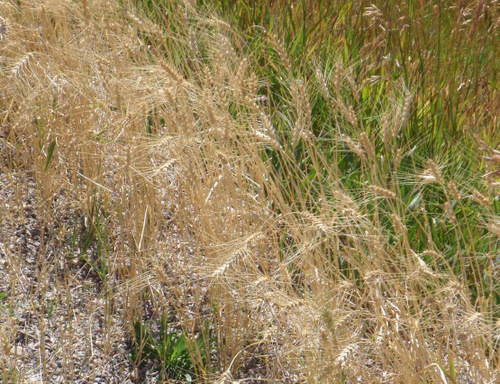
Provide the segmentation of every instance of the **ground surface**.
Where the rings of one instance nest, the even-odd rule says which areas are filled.
[[[54,200],[53,210],[58,213],[49,224],[41,218],[35,181],[30,172],[19,172],[0,173],[0,296],[0,334],[5,335],[1,341],[0,366],[10,374],[9,380],[26,383],[130,383],[134,382],[149,383],[157,382],[159,374],[152,361],[147,361],[136,367],[130,359],[131,343],[131,334],[124,323],[126,307],[122,293],[127,286],[115,274],[104,284],[97,272],[80,258],[73,256],[81,251],[72,241],[75,228],[80,228],[78,213],[71,208],[62,196]],[[192,245],[181,242],[174,225],[167,240],[165,234],[159,239],[158,246],[164,256],[169,259],[169,267],[162,276],[176,286],[185,288],[187,292],[181,299],[185,305],[185,313],[194,312],[195,301],[200,301],[193,292],[198,291],[202,285],[196,278],[196,274],[186,272],[182,259],[192,253]],[[247,365],[239,370],[246,383],[260,382],[266,370],[259,360],[250,358]],[[143,320],[158,321],[165,308],[152,308],[148,299],[144,304]],[[95,257],[95,245],[86,250],[88,259]],[[161,290],[161,285],[154,281],[147,281],[149,288],[156,286]],[[132,290],[141,291],[141,283]],[[105,286],[116,294],[106,293]],[[256,382],[247,377],[256,377]]]
[[[56,211],[60,214],[49,224],[40,219],[35,182],[28,172],[0,174],[0,204],[1,208],[0,235],[0,292],[3,296],[0,306],[0,326],[6,339],[2,340],[0,363],[11,371],[12,379],[30,383],[43,382],[58,383],[73,378],[75,383],[130,383],[135,373],[129,358],[129,337],[123,323],[121,299],[116,302],[107,299],[100,280],[87,264],[68,258],[68,234],[73,230],[75,215],[63,201]]]

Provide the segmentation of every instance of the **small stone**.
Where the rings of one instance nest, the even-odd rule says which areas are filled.
[[[29,351],[25,348],[21,346],[17,345],[15,345],[10,349],[9,354],[12,355],[19,357],[26,357],[29,355]]]
[[[40,235],[40,229],[36,228],[33,228],[29,230],[30,234],[32,238],[37,237]]]
[[[138,367],[136,367],[130,372],[129,377],[133,382],[138,382],[140,379],[140,373]]]

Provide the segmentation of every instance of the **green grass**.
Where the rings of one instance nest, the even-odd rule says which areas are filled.
[[[154,361],[158,365],[158,369],[161,374],[161,380],[175,379],[190,382],[195,380],[200,369],[206,374],[210,361],[210,352],[213,347],[214,340],[210,336],[210,331],[209,326],[205,326],[203,332],[194,339],[192,339],[184,333],[171,328],[169,323],[167,314],[162,314],[159,323],[159,329],[156,333],[152,329],[154,325],[154,321],[135,321],[134,326],[134,346],[131,353],[131,358],[135,366],[140,366],[148,361]],[[192,360],[197,354],[200,361]]]
[[[429,184],[418,186],[416,180],[406,180],[407,176],[424,172],[426,159],[435,159],[443,168],[445,183],[457,179],[471,191],[475,188],[484,190],[481,178],[481,161],[477,153],[469,148],[476,148],[473,133],[483,137],[494,147],[498,142],[497,120],[491,109],[496,103],[498,63],[495,59],[496,33],[488,33],[498,12],[496,7],[481,8],[481,1],[465,10],[448,1],[436,3],[427,1],[387,2],[374,9],[369,1],[343,2],[318,1],[314,2],[221,1],[215,7],[222,18],[245,33],[246,41],[243,50],[249,55],[264,85],[260,92],[269,98],[268,112],[273,118],[279,140],[286,147],[292,145],[293,158],[284,160],[278,151],[267,150],[265,155],[290,199],[288,203],[300,210],[302,202],[310,206],[334,172],[348,190],[361,195],[366,183],[399,189],[402,201],[392,206],[378,207],[382,222],[388,223],[387,216],[393,213],[408,216],[406,223],[412,248],[418,252],[424,251],[429,243],[438,244],[448,256],[447,265],[469,282],[473,293],[481,282],[464,265],[464,260],[455,259],[466,253],[490,254],[495,252],[496,242],[487,237],[483,222],[486,215],[498,215],[498,201],[494,200],[490,208],[481,207],[471,199],[458,202],[447,196],[445,185]],[[294,143],[289,122],[298,119],[286,111],[288,103],[297,101],[293,93],[294,81],[304,82],[310,105],[315,154],[322,162],[315,160],[302,142]],[[337,141],[339,132],[357,139],[363,131],[373,144],[375,158],[365,162]],[[384,116],[399,103],[403,115],[399,132],[384,140]],[[456,227],[447,221],[443,206],[447,202],[456,209]],[[356,121],[350,121],[338,104],[339,100],[355,112]],[[399,169],[395,169],[394,161],[398,147],[404,153]],[[324,80],[329,95],[321,94],[319,80]],[[340,79],[335,83],[334,75],[339,68],[348,70],[340,73]],[[466,262],[470,268],[480,271],[483,267]],[[367,207],[367,214],[374,214],[372,204]],[[483,22],[471,25],[479,17]],[[324,79],[317,79],[318,70]],[[201,2],[212,7],[212,2]],[[412,210],[406,209],[413,202]]]

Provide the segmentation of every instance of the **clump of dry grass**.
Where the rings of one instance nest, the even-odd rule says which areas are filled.
[[[263,78],[253,53],[243,48],[240,32],[189,2],[173,2],[168,13],[149,20],[128,1],[125,10],[112,1],[26,1],[0,4],[7,31],[1,42],[3,172],[26,171],[36,180],[37,202],[46,222],[54,228],[59,224],[54,198],[63,199],[66,209],[76,208],[101,243],[107,237],[106,250],[93,263],[107,266],[99,271],[110,314],[121,304],[129,329],[141,312],[143,294],[151,295],[157,308],[175,310],[179,327],[192,335],[199,334],[203,321],[210,321],[217,339],[213,373],[198,359],[196,363],[201,382],[258,374],[273,382],[462,382],[494,382],[497,378],[495,296],[491,289],[498,270],[494,257],[475,250],[471,230],[464,234],[463,212],[475,203],[483,208],[484,230],[494,251],[498,233],[491,190],[476,180],[474,188],[447,175],[434,160],[417,161],[398,139],[410,116],[413,103],[411,89],[388,87],[395,102],[380,113],[377,130],[366,128],[357,101],[361,88],[350,69],[339,64],[331,75],[316,66],[317,84],[295,72],[285,47],[272,37],[267,40],[273,65],[283,72],[274,79]],[[336,122],[325,139],[315,130],[313,96],[318,91]],[[447,229],[459,247],[437,243],[434,222]],[[279,106],[266,90],[272,79],[286,90]],[[366,179],[355,188],[346,175],[359,168]],[[443,201],[440,211],[423,203],[437,196]],[[375,23],[383,23],[378,9],[367,10]],[[2,326],[5,344],[13,341]],[[470,280],[477,284],[471,295]]]

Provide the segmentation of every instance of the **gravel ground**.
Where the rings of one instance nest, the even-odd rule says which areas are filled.
[[[88,266],[75,259],[68,259],[65,234],[73,230],[75,213],[61,202],[56,208],[57,216],[52,222],[44,222],[37,203],[37,190],[35,180],[26,172],[0,174],[0,334],[1,338],[0,361],[0,371],[9,376],[8,382],[45,383],[131,383],[135,373],[128,358],[129,345],[122,320],[122,304],[107,298],[99,278]]]

